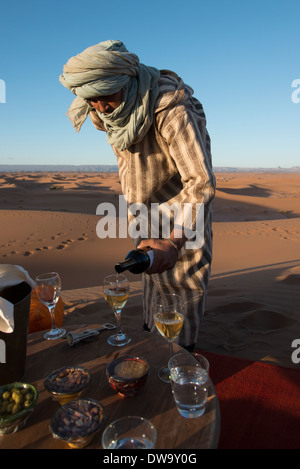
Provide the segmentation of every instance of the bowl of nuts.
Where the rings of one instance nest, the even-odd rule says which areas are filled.
[[[0,435],[3,435],[15,432],[24,426],[29,415],[33,410],[38,398],[38,391],[33,385],[19,382],[15,382],[0,387]]]
[[[61,405],[73,400],[79,398],[90,382],[91,376],[90,372],[85,367],[65,366],[50,373],[44,380],[44,385],[47,390],[52,396],[53,400],[57,401]]]
[[[59,439],[67,443],[72,448],[82,448],[90,444],[94,436],[99,429],[104,419],[104,409],[101,403],[93,399],[87,398],[85,399],[78,399],[63,405],[58,409],[52,417],[50,423],[50,429],[54,438]]]

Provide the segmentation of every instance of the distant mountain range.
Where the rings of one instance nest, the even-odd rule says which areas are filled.
[[[262,167],[253,168],[233,167],[214,167],[214,171],[217,172],[229,172],[227,173],[234,172],[261,172],[288,173],[296,173],[300,172],[300,166],[294,166],[289,168],[279,167],[274,168]]]
[[[20,171],[25,172],[118,172],[118,165],[0,165],[0,172],[16,172]]]
[[[9,165],[5,164],[0,166],[0,172],[4,173],[9,172],[81,172],[118,172],[118,165]],[[281,167],[273,168],[255,168],[233,167],[214,167],[214,171],[217,172],[264,172],[289,173],[291,172],[296,173],[300,172],[300,166],[292,166],[294,167],[286,168]]]

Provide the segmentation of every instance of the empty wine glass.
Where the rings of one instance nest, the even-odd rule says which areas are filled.
[[[116,420],[107,426],[102,435],[102,443],[103,449],[117,450],[118,449],[124,450],[143,449],[153,449],[155,446],[157,436],[157,432],[153,424],[148,420],[142,417],[136,416],[127,416]]]
[[[36,292],[42,303],[46,305],[49,311],[51,317],[52,323],[52,327],[49,331],[44,334],[44,339],[56,339],[60,338],[64,336],[66,332],[64,329],[60,329],[56,326],[54,310],[57,302],[60,296],[61,290],[61,280],[59,274],[55,272],[48,272],[50,273],[41,274],[37,276],[35,280],[36,284]]]
[[[103,294],[106,301],[110,305],[114,312],[117,324],[117,333],[109,337],[107,341],[110,345],[117,346],[122,346],[127,344],[131,341],[130,337],[121,331],[121,314],[129,296],[130,286],[129,282],[124,274],[113,274],[105,277],[103,287]]]
[[[180,296],[176,294],[165,294],[161,295],[158,295],[155,301],[154,308],[154,315],[153,317],[155,325],[160,334],[169,342],[169,355],[171,358],[172,352],[172,344],[179,334],[183,326],[184,321],[183,306],[182,301]],[[161,380],[165,382],[170,382],[169,371],[168,365],[159,369],[158,375]]]

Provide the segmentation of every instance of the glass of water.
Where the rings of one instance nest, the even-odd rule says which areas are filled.
[[[172,356],[168,363],[169,369],[173,396],[178,410],[181,415],[186,418],[197,418],[204,414],[208,395],[209,377],[208,368],[201,366],[200,362],[191,354],[186,351],[182,351]]]
[[[157,435],[156,429],[150,421],[142,417],[134,416],[128,416],[116,420],[106,427],[102,435],[102,445],[103,449],[153,449],[155,446]]]

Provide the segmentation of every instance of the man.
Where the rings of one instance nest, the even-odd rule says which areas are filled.
[[[201,104],[193,96],[193,90],[188,86],[173,72],[142,65],[135,54],[129,52],[121,41],[109,40],[88,48],[67,62],[60,77],[60,82],[77,96],[71,105],[68,114],[78,132],[88,115],[97,129],[106,132],[108,141],[117,157],[122,190],[128,205],[139,203],[149,208],[149,214],[154,204],[178,206],[184,211],[185,206],[192,207],[188,223],[182,223],[170,212],[170,234],[163,237],[164,227],[160,226],[159,236],[145,236],[135,239],[135,244],[141,248],[149,245],[154,251],[154,260],[150,270],[143,275],[143,301],[145,326],[153,330],[153,300],[158,292],[179,293],[184,300],[186,321],[179,338],[179,343],[191,351],[196,343],[201,319],[204,312],[207,286],[212,258],[212,206],[215,190],[215,179],[212,169],[210,140],[206,127],[205,115]],[[203,243],[187,243],[191,236],[197,237],[199,217],[196,213],[200,206],[204,207],[201,223],[204,237]]]

